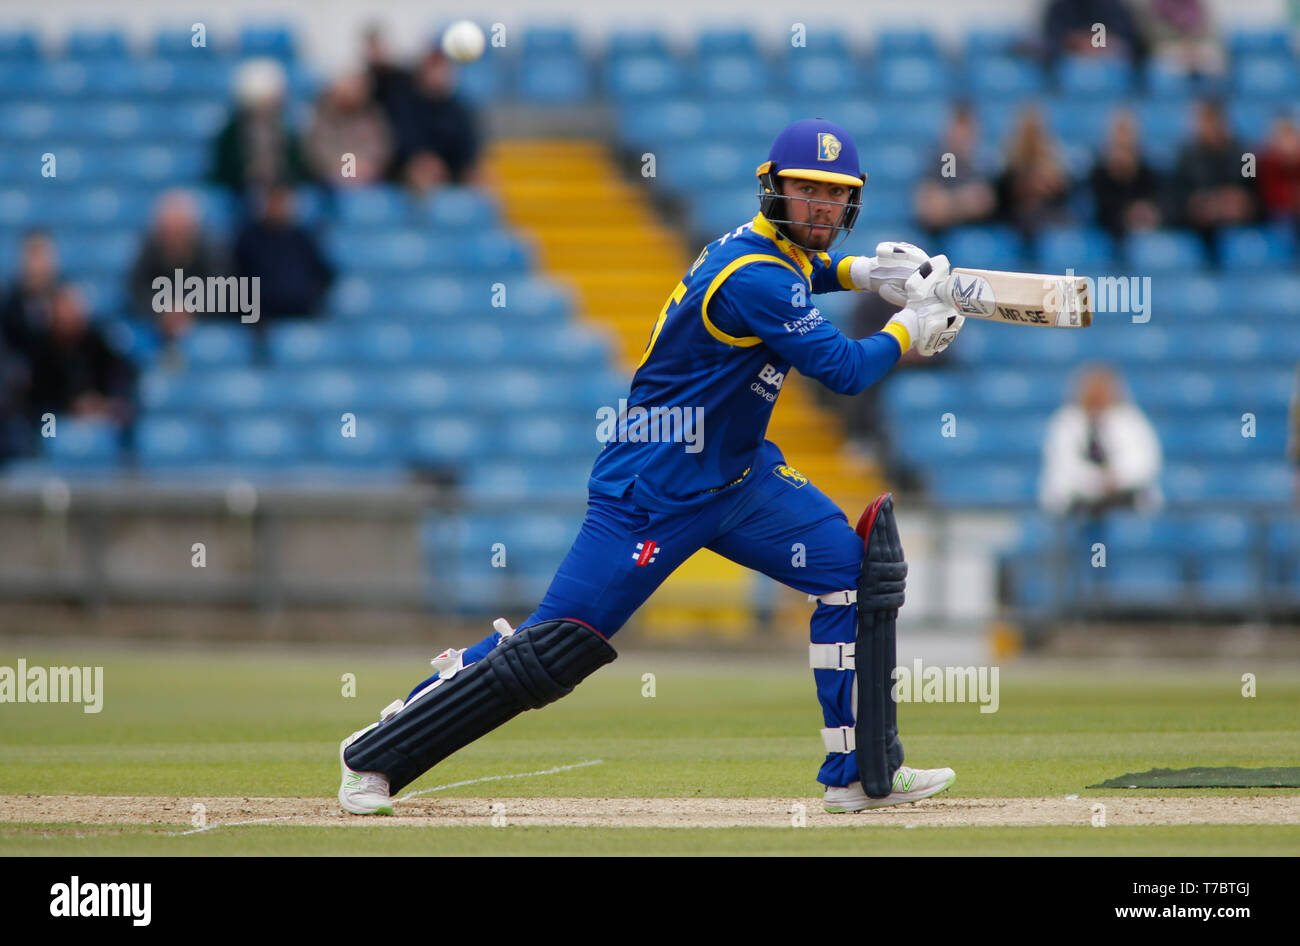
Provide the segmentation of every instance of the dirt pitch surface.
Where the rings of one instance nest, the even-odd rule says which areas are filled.
[[[1217,796],[990,798],[940,798],[849,815],[826,814],[816,798],[538,798],[534,797],[458,798],[414,798],[397,803],[394,818],[344,815],[333,798],[209,798],[0,795],[0,823],[148,824],[187,834],[246,824],[278,824],[308,826],[385,825],[403,827],[499,824],[519,826],[698,828],[753,827],[790,827],[802,804],[808,826],[845,827],[880,826],[1091,826],[1096,803],[1104,805],[1106,826],[1210,824],[1300,824],[1300,796]]]

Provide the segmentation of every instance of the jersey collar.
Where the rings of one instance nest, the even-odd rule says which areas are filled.
[[[805,251],[782,235],[776,228],[763,214],[759,213],[753,220],[752,229],[754,233],[775,243],[779,251],[795,263],[806,278],[810,278],[813,271],[813,265]]]

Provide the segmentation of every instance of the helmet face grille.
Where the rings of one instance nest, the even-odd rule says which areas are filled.
[[[759,175],[758,195],[760,202],[760,212],[791,243],[809,252],[827,252],[851,233],[861,208],[861,186],[853,188],[848,202],[844,203],[799,197],[790,197],[780,193],[774,168]],[[813,203],[831,204],[842,208],[838,221],[829,225],[836,234],[825,248],[809,247],[794,238],[790,228],[804,225],[791,220],[788,215],[788,201],[801,200],[808,204],[810,218]]]

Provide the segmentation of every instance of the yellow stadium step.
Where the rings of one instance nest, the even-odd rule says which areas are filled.
[[[644,189],[623,177],[610,150],[599,142],[570,139],[508,139],[495,141],[488,152],[488,179],[496,182],[508,223],[532,239],[548,275],[574,288],[579,316],[612,334],[622,369],[630,375],[640,358],[660,309],[696,253],[660,220]],[[741,637],[752,632],[755,575],[710,552],[702,551],[683,564],[640,612],[644,633],[661,639],[686,636]],[[882,486],[875,470],[845,453],[840,419],[819,407],[808,387],[812,382],[789,373],[768,432],[792,466],[803,472],[846,511],[852,522]],[[811,613],[798,596],[783,598],[780,613],[785,616]]]

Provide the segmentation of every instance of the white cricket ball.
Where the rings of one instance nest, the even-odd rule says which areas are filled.
[[[485,37],[481,28],[474,21],[462,20],[454,23],[447,28],[442,37],[442,47],[447,56],[456,62],[465,63],[472,62],[481,56],[485,48]]]

